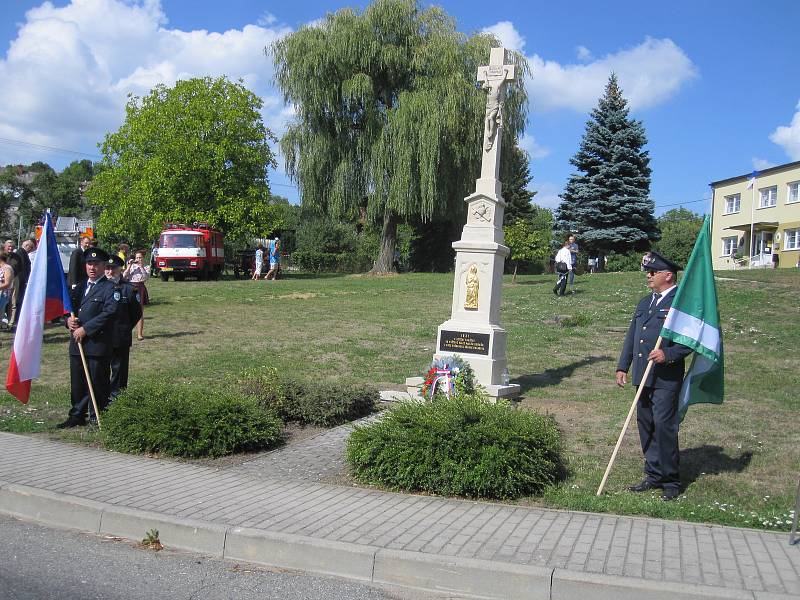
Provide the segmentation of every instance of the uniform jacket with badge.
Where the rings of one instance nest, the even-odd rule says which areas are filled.
[[[110,356],[112,351],[112,335],[113,323],[117,309],[117,302],[114,297],[114,283],[102,276],[93,286],[91,290],[86,295],[86,283],[75,288],[71,292],[72,305],[80,324],[85,330],[87,334],[82,343],[86,356]],[[74,356],[79,354],[78,345],[71,335],[69,353]]]
[[[132,347],[132,329],[142,316],[142,308],[138,296],[134,287],[130,283],[123,281],[118,282],[113,282],[113,293],[117,308],[112,327],[112,344],[113,348]]]
[[[648,356],[654,348],[675,295],[676,288],[673,288],[651,311],[650,306],[653,298],[652,294],[641,299],[634,312],[617,366],[618,371],[627,372],[632,365],[632,381],[635,386],[640,385],[648,360]],[[664,352],[666,361],[662,364],[654,363],[645,386],[664,389],[676,390],[680,388],[684,375],[684,359],[692,352],[690,348],[664,338],[660,347]]]

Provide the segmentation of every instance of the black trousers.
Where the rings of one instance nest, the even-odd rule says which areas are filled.
[[[94,410],[91,404],[91,399],[82,364],[80,355],[70,355],[71,397],[71,408],[69,413],[70,417],[86,420],[87,415],[94,415]],[[88,369],[99,410],[104,410],[108,404],[110,383],[109,379],[110,357],[86,356]]]
[[[678,434],[679,426],[677,406],[678,402],[678,391],[647,387],[642,392],[637,407],[637,421],[641,447],[645,458],[644,475],[647,481],[658,484],[665,488],[676,488],[680,487]]]
[[[113,348],[110,364],[111,375],[110,380],[110,400],[114,399],[128,386],[128,383],[130,347]]]

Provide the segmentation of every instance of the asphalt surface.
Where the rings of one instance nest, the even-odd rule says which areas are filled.
[[[378,588],[338,579],[317,577],[291,572],[270,571],[259,567],[168,549],[157,551],[142,548],[133,541],[49,528],[0,515],[0,599],[5,600],[114,600],[123,599],[218,600],[222,599],[329,600],[387,600],[410,599],[423,600],[432,596],[408,594],[398,595]]]

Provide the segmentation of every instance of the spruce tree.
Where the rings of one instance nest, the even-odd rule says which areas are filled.
[[[612,73],[603,95],[587,122],[585,132],[578,151],[570,161],[579,171],[572,174],[561,197],[562,201],[556,213],[558,231],[576,233],[582,245],[591,252],[603,255],[611,251],[622,252],[648,249],[660,236],[654,214],[654,203],[649,197],[650,178],[649,153],[643,148],[647,142],[645,131],[641,122],[630,118],[627,103],[619,87],[616,75]]]
[[[529,190],[528,186],[532,178],[529,168],[529,154],[515,143],[508,151],[508,157],[501,162],[500,177],[502,184],[502,195],[507,205],[504,214],[504,225],[509,225],[521,219],[530,219],[534,213],[534,206],[531,202],[536,192]]]

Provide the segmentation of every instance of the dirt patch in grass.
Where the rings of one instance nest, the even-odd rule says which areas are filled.
[[[296,293],[286,294],[278,296],[278,299],[301,300],[306,300],[311,299],[317,297],[317,294],[313,293],[304,293],[294,292]]]

